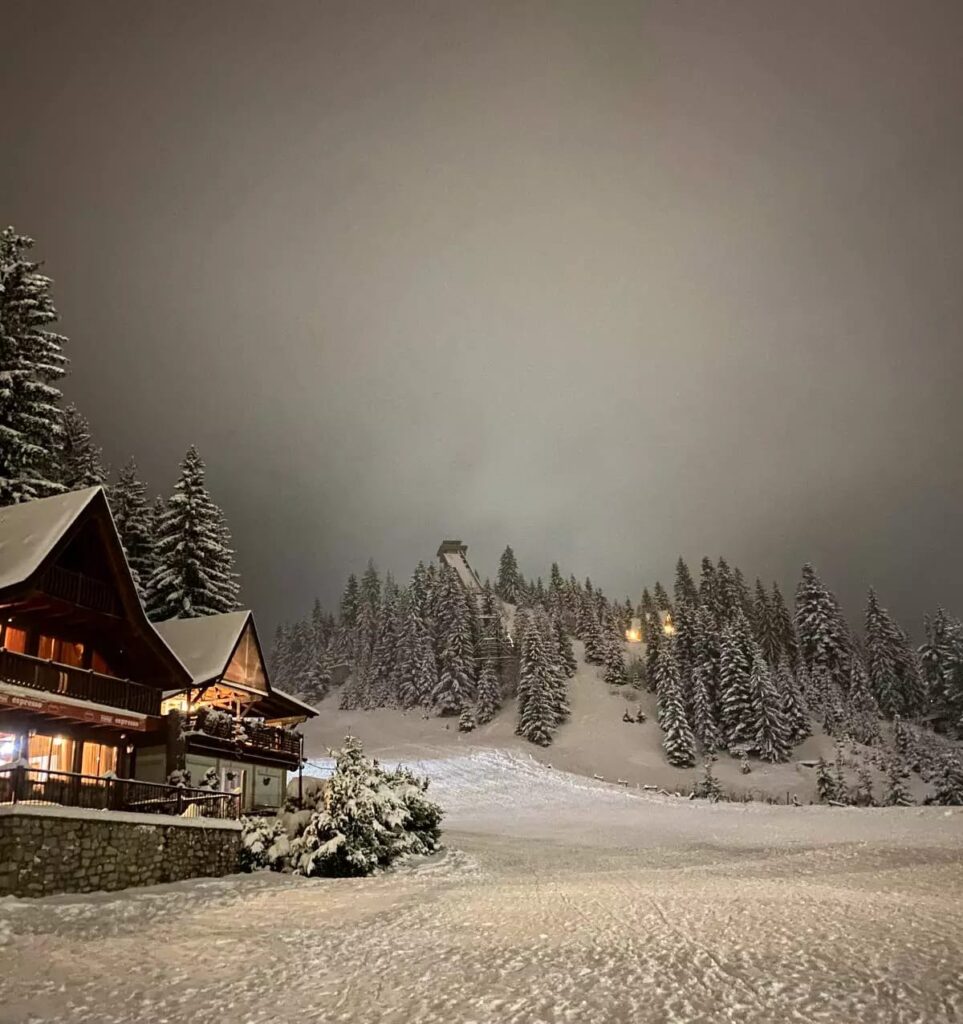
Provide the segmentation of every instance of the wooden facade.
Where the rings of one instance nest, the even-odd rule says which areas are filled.
[[[0,510],[0,766],[100,777],[131,777],[138,750],[160,726],[160,707],[165,692],[190,682],[187,670],[145,617],[102,488],[92,488]]]

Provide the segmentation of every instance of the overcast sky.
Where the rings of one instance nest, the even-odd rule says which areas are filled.
[[[434,2],[0,2],[4,54],[0,67],[0,219],[35,237],[55,286],[73,369],[64,391],[86,414],[113,465],[135,454],[151,487],[168,491],[186,446],[196,441],[234,533],[245,596],[267,628],[306,609],[316,593],[333,605],[347,576],[369,558],[404,577],[448,535],[463,538],[480,573],[494,575],[500,550],[511,542],[526,574],[546,573],[551,560],[621,596],[709,552],[792,589],[807,558],[858,617],[868,584],[916,632],[923,612],[941,602],[963,613],[963,3],[761,0],[568,3]]]

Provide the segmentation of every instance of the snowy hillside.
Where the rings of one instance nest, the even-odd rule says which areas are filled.
[[[539,748],[515,735],[517,716],[514,701],[508,701],[493,721],[467,734],[458,732],[456,719],[428,716],[420,709],[405,711],[385,708],[346,711],[339,709],[339,691],[334,691],[319,706],[319,716],[304,726],[308,758],[322,758],[348,734],[359,736],[368,752],[384,758],[416,761],[478,751],[505,751],[587,777],[599,776],[608,781],[624,780],[632,787],[653,785],[673,791],[690,789],[700,769],[675,769],[666,762],[660,729],[655,718],[655,695],[626,686],[613,689],[602,680],[602,669],[585,663],[582,643],[574,643],[579,670],[569,682],[570,719],[559,727],[551,747]],[[713,769],[725,789],[734,793],[786,799],[787,791],[806,803],[815,798],[815,769],[800,766],[799,761],[833,756],[834,741],[813,723],[815,734],[797,747],[792,761],[781,764],[753,763],[751,775],[742,775],[738,760],[721,753]],[[648,721],[627,723],[621,719],[627,708],[634,714],[641,705]]]

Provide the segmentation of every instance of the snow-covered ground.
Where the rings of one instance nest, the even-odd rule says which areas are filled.
[[[307,881],[273,874],[192,882],[125,893],[0,902],[0,1022],[115,1022],[286,1021],[416,1024],[611,1022],[950,1022],[963,1015],[963,813],[955,808],[870,810],[702,804],[642,794],[545,767],[527,756],[489,751],[426,761],[436,796],[447,810],[446,853],[373,880]]]

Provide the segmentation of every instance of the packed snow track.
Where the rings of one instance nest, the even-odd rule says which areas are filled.
[[[431,860],[368,880],[311,881],[269,874],[197,881],[122,893],[0,902],[0,1021],[9,1022],[301,1022],[392,1024],[675,1022],[948,1022],[963,1019],[963,812],[941,808],[876,810],[710,805],[636,793],[554,771],[522,758],[492,753],[423,763],[447,812],[446,851]]]

